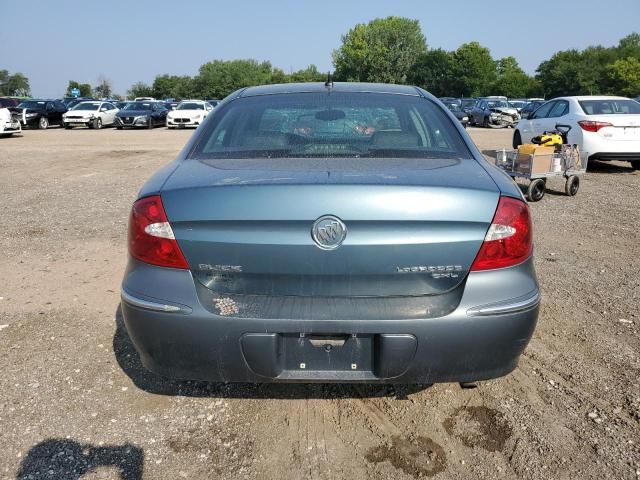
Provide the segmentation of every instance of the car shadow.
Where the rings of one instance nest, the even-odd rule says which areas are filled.
[[[620,165],[616,163],[606,161],[604,162],[596,160],[589,160],[587,167],[587,171],[590,173],[621,173],[625,174],[634,173],[635,171],[626,161],[627,165]]]
[[[164,378],[145,369],[126,329],[119,304],[115,313],[116,328],[113,339],[113,350],[117,361],[121,369],[133,382],[137,387],[149,393],[172,396],[237,398],[260,399],[311,399],[394,397],[399,400],[406,400],[409,395],[426,390],[431,385],[410,385],[315,383],[219,383],[199,381],[183,381]]]
[[[22,461],[16,477],[18,480],[55,479],[75,480],[91,474],[97,469],[102,467],[115,469],[121,480],[140,480],[143,476],[144,453],[141,448],[130,444],[97,446],[66,439],[47,439],[32,447]]]

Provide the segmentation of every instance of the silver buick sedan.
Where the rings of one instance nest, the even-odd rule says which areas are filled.
[[[122,286],[122,309],[126,328],[146,368],[165,377],[230,382],[370,382],[401,383],[467,382],[503,376],[514,369],[536,326],[540,297],[533,264],[532,224],[529,210],[518,187],[509,177],[486,162],[456,118],[433,96],[414,86],[329,82],[262,86],[243,89],[227,97],[199,127],[176,160],[149,178],[132,207],[129,230],[129,260]]]

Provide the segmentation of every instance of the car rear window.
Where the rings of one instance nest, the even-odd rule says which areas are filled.
[[[602,115],[625,114],[640,114],[640,103],[634,101],[629,99],[605,99],[601,100],[586,100],[578,101],[585,114],[590,115]]]
[[[195,159],[232,158],[385,157],[394,158],[469,158],[471,155],[457,128],[442,108],[431,101],[417,96],[368,93],[322,92],[314,93],[277,94],[240,98],[228,103],[216,111],[212,122],[206,123],[190,156]]]

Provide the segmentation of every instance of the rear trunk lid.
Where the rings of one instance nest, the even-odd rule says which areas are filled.
[[[438,295],[452,290],[463,281],[481,245],[498,203],[499,190],[484,169],[475,160],[463,160],[325,159],[273,160],[189,160],[182,163],[162,188],[162,199],[176,238],[197,280],[216,294],[318,297],[385,297]],[[314,243],[311,230],[315,220],[326,215],[336,216],[344,222],[347,232],[343,244],[334,250],[323,250]]]

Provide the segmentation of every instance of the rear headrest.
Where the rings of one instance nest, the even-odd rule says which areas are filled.
[[[420,143],[418,135],[413,133],[408,133],[396,131],[378,131],[373,136],[372,143],[374,147],[381,148],[411,148],[420,146]]]
[[[244,146],[250,147],[267,148],[280,148],[288,146],[288,140],[286,135],[279,132],[263,132],[263,133],[252,135],[247,137],[244,142]]]

